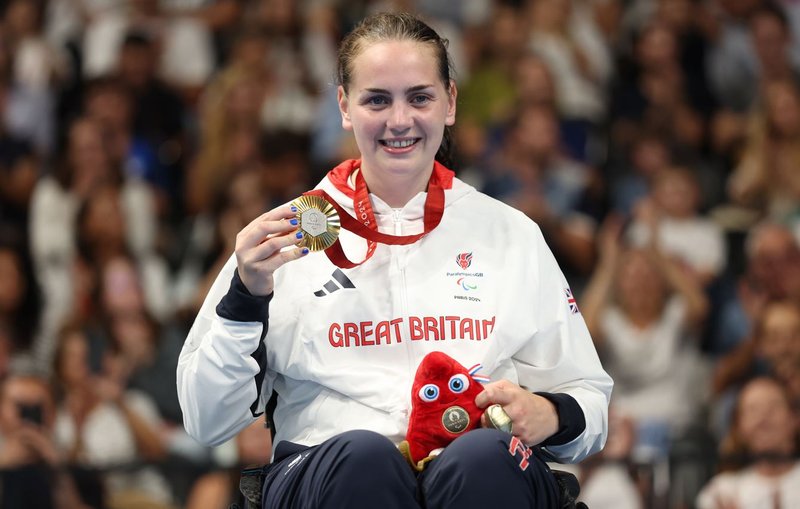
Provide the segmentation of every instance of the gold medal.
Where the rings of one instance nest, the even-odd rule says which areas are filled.
[[[466,410],[458,406],[453,406],[446,409],[442,416],[442,424],[449,433],[456,434],[463,433],[469,425],[470,420],[469,415]]]
[[[340,227],[340,218],[334,207],[324,197],[304,195],[294,200],[291,204],[297,208],[297,217],[300,230],[304,235],[299,245],[313,251],[319,251],[324,250],[333,245],[339,235]]]
[[[494,428],[508,433],[512,433],[512,421],[501,405],[495,404],[488,407],[485,412],[490,425]]]

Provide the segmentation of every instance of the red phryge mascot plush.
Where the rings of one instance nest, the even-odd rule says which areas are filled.
[[[469,370],[443,352],[432,352],[424,357],[417,370],[412,390],[412,407],[406,439],[399,447],[417,470],[421,470],[438,452],[461,434],[480,426],[480,418],[483,411],[475,405],[475,398],[483,389],[481,383],[488,382],[487,378],[473,374],[480,368],[480,364]]]

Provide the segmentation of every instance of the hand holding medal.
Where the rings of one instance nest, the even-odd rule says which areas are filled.
[[[277,268],[308,253],[308,249],[299,245],[304,239],[303,233],[296,230],[300,221],[296,218],[297,208],[291,205],[284,205],[264,213],[244,227],[236,237],[235,252],[238,275],[250,294],[256,296],[266,296],[273,292],[274,282],[272,275]]]
[[[291,202],[297,210],[298,230],[303,233],[303,239],[299,242],[300,246],[306,247],[312,251],[319,251],[327,249],[336,242],[340,229],[340,221],[338,213],[331,203],[319,196],[304,195]]]
[[[537,445],[556,433],[559,428],[559,418],[553,403],[544,397],[530,392],[507,380],[502,380],[484,385],[484,390],[476,398],[476,406],[486,409],[481,418],[483,426],[502,430],[518,437],[525,445]]]

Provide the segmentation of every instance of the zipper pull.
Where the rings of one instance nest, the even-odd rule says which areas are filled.
[[[402,209],[393,209],[392,214],[393,221],[395,226],[395,234],[398,235],[402,234],[401,221],[401,217]]]

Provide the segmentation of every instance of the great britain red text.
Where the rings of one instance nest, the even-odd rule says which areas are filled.
[[[448,315],[449,316],[396,318],[392,320],[334,323],[330,325],[328,335],[330,345],[336,348],[379,346],[398,344],[404,341],[435,341],[462,340],[481,341],[489,339],[495,324],[495,316],[488,319],[480,319]]]

